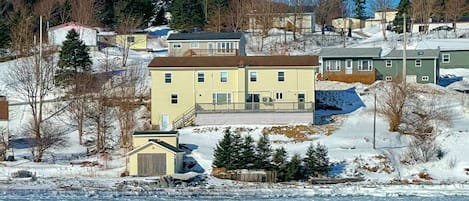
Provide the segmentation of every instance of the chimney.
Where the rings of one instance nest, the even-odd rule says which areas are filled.
[[[8,105],[8,101],[7,101],[5,96],[0,96],[0,121],[8,121],[9,118],[8,113],[9,115]]]

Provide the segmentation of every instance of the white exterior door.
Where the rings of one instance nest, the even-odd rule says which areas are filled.
[[[161,127],[160,130],[163,131],[169,131],[169,115],[165,114],[163,114],[162,117]]]
[[[353,70],[352,65],[352,61],[351,59],[347,59],[345,62],[345,74],[352,74]]]

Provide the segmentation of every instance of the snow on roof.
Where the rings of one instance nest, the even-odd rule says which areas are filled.
[[[62,28],[70,26],[75,27],[81,27],[90,29],[94,29],[93,27],[85,25],[83,25],[77,22],[68,22],[63,24],[55,26],[49,28],[49,31],[51,31]]]
[[[439,50],[437,49],[421,49],[417,50],[406,50],[406,58],[421,58],[419,59],[430,58],[432,59],[440,57],[439,56]],[[392,50],[387,54],[382,57],[388,59],[395,58],[402,58],[403,56],[403,50]]]
[[[415,48],[416,49],[438,49],[438,47],[441,51],[462,50],[469,50],[469,39],[429,39],[427,40],[423,40],[418,42]]]
[[[320,53],[320,56],[324,58],[351,57],[363,57],[372,58],[379,57],[380,55],[381,48],[323,48]]]

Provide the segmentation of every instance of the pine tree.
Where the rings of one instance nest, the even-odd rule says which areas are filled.
[[[200,28],[200,29],[204,27],[205,18],[203,6],[200,0],[173,0],[171,4],[170,10],[172,17],[170,25],[172,29],[181,30],[185,30],[187,31],[196,28]]]
[[[316,160],[314,165],[313,166],[313,171],[316,175],[314,176],[323,175],[327,175],[329,172],[329,163],[328,152],[327,147],[318,143],[316,146],[316,148],[314,150],[314,159]]]
[[[241,155],[242,161],[244,164],[244,168],[251,169],[254,167],[255,157],[256,152],[253,138],[249,135],[243,138],[243,143],[241,147]]]
[[[307,150],[306,155],[306,156],[304,159],[305,164],[306,168],[306,172],[305,172],[307,176],[315,176],[313,169],[314,169],[318,159],[316,157],[315,152],[315,148],[313,144],[311,143]]]
[[[366,18],[365,8],[366,2],[366,0],[354,0],[355,4],[355,14],[358,19],[363,20]]]
[[[7,24],[6,20],[0,18],[0,48],[7,48],[10,44],[10,30],[8,25]]]
[[[115,23],[116,23],[115,14],[114,4],[114,0],[96,0],[95,3],[95,11],[94,9],[96,21],[103,25],[105,28],[109,28],[114,27]]]
[[[406,23],[408,28],[410,25],[410,14],[411,4],[410,0],[400,0],[400,2],[397,8],[398,10],[398,11],[393,22],[393,23],[396,27],[396,30],[394,30],[398,33],[402,33],[403,31],[403,22],[404,18],[403,14],[406,13]],[[408,29],[407,29],[408,31],[410,30]]]
[[[242,156],[242,152],[243,140],[240,134],[236,134],[232,135],[231,151],[230,155],[231,161],[230,159],[231,164],[229,169],[241,169],[245,168],[245,163],[243,160]]]
[[[284,148],[283,147],[275,149],[272,159],[272,161],[277,171],[277,177],[278,181],[285,181],[286,177],[287,167],[288,163],[287,158],[287,154]]]
[[[289,163],[288,164],[286,175],[286,181],[297,180],[298,180],[302,178],[301,169],[301,158],[299,154],[295,154],[291,159]]]
[[[271,159],[272,151],[270,141],[267,134],[263,134],[260,138],[257,143],[256,152],[256,157],[255,168],[262,169],[270,169],[271,167]]]
[[[58,68],[55,75],[56,84],[64,87],[70,84],[78,73],[85,72],[89,72],[91,69],[92,62],[89,55],[89,49],[79,38],[79,34],[73,29],[67,33],[66,39],[63,43],[62,49],[60,52],[60,56],[58,64]]]
[[[232,156],[231,154],[233,150],[232,148],[233,136],[229,129],[225,129],[223,139],[217,144],[215,149],[214,152],[214,159],[213,164],[214,166],[219,168],[224,167],[227,169],[231,169],[232,167],[231,160],[232,162]]]

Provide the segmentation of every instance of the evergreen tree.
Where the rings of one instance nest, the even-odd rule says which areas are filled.
[[[11,41],[10,40],[10,31],[9,27],[4,19],[0,18],[0,48],[5,48],[9,47]]]
[[[291,159],[288,165],[285,178],[286,181],[297,180],[301,179],[302,178],[301,169],[301,158],[299,154],[295,154]]]
[[[106,28],[110,28],[114,27],[116,22],[115,15],[114,0],[96,0],[95,3],[95,15],[96,21],[103,25]]]
[[[304,159],[305,164],[306,168],[306,172],[305,172],[307,176],[315,176],[313,169],[314,169],[318,159],[316,158],[315,149],[314,145],[311,143],[307,150],[306,155],[306,156]]]
[[[234,134],[233,136],[232,134],[231,155],[230,154],[231,161],[230,159],[231,164],[229,169],[241,169],[245,168],[245,161],[243,161],[242,153],[243,139],[240,134]]]
[[[287,158],[287,154],[284,148],[283,147],[275,149],[272,159],[272,161],[277,171],[277,177],[278,181],[285,181],[286,177],[287,167],[288,163]]]
[[[241,147],[241,154],[242,162],[244,163],[244,167],[248,169],[252,169],[254,166],[256,152],[253,138],[249,135],[243,138],[243,143]]]
[[[260,138],[257,143],[256,152],[256,157],[255,168],[262,169],[270,169],[271,167],[271,159],[272,151],[270,141],[267,134],[263,134]]]
[[[231,165],[232,158],[232,154],[231,154],[233,150],[232,148],[233,136],[229,129],[224,130],[224,135],[221,141],[217,144],[215,149],[214,152],[214,158],[213,165],[219,168],[224,167],[227,169],[231,169],[232,163]]]
[[[355,6],[355,14],[357,18],[362,20],[366,19],[366,14],[365,10],[366,0],[354,0]]]
[[[403,31],[403,22],[404,18],[403,14],[406,13],[406,22],[407,32],[409,32],[410,22],[410,14],[411,4],[410,0],[400,0],[400,2],[397,8],[398,10],[398,11],[393,22],[393,23],[396,27],[396,30],[394,30],[398,33],[402,33]]]
[[[195,28],[200,28],[200,29],[204,27],[205,18],[203,6],[200,0],[173,0],[171,4],[170,10],[172,17],[170,25],[172,29],[181,30],[187,30],[185,31],[191,30]]]
[[[315,148],[314,151],[313,157],[315,160],[315,162],[313,166],[312,165],[312,170],[315,174],[315,176],[322,175],[327,175],[329,172],[329,163],[328,152],[327,147],[318,143]]]
[[[89,72],[91,69],[92,62],[89,55],[89,49],[79,38],[79,34],[73,29],[67,33],[66,39],[63,43],[62,49],[60,52],[60,56],[58,64],[58,68],[55,75],[56,84],[64,87],[70,84],[74,77],[80,72]]]

